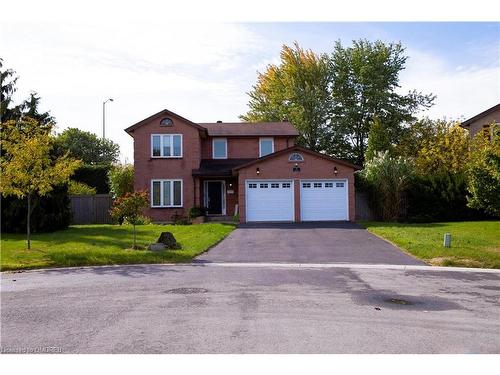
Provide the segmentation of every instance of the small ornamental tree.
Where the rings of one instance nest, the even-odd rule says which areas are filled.
[[[136,225],[138,224],[141,217],[141,210],[149,205],[148,194],[144,191],[139,191],[137,192],[127,193],[123,196],[114,201],[112,209],[110,211],[111,216],[116,220],[122,218],[126,219],[129,223],[133,225],[133,248],[136,249],[138,248],[136,242]]]
[[[31,228],[30,222],[32,210],[32,199],[35,195],[44,196],[53,190],[55,186],[66,183],[81,163],[79,160],[70,159],[65,155],[52,160],[50,153],[53,145],[53,138],[48,131],[41,127],[38,121],[28,117],[24,117],[17,121],[12,120],[2,124],[2,138],[1,142],[2,154],[0,161],[1,171],[0,191],[3,196],[13,195],[20,199],[27,198],[27,249],[31,248],[30,244]]]

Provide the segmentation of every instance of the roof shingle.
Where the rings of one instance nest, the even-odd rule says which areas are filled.
[[[209,136],[297,136],[300,134],[290,122],[283,122],[248,122],[226,123],[199,123],[200,126],[206,128]]]

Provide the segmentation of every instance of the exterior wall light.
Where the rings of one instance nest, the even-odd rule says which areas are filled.
[[[295,163],[293,168],[293,172],[300,172],[300,166],[299,168],[298,163]]]
[[[338,175],[338,171],[337,167],[334,167],[333,172],[336,177]]]
[[[256,169],[256,174],[259,175],[260,173],[260,169],[258,166]]]

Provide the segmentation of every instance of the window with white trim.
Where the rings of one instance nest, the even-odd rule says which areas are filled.
[[[161,158],[182,158],[182,134],[153,134],[151,137],[151,156]]]
[[[315,181],[314,186],[314,188],[321,188],[322,187],[322,183],[316,183]]]
[[[279,183],[271,183],[271,188],[279,188]]]
[[[282,186],[282,188],[290,188],[291,186],[291,184],[289,183],[283,183]]]
[[[331,182],[325,182],[325,188],[333,188],[333,183]]]
[[[183,207],[183,185],[182,180],[151,180],[151,207]]]
[[[212,142],[212,155],[214,159],[226,159],[227,157],[227,139],[225,138],[214,138]]]
[[[260,186],[260,188],[268,188],[268,184],[266,183],[261,183]]]
[[[302,186],[304,188],[310,188],[311,187],[311,183],[303,183]]]
[[[343,188],[344,187],[344,183],[342,182],[337,182],[336,184],[336,188],[337,187]]]
[[[270,154],[274,152],[274,139],[272,138],[260,138],[259,141],[259,157],[262,157]]]

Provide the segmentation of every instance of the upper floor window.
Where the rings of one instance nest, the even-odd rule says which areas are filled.
[[[225,138],[214,138],[213,141],[212,150],[213,158],[216,159],[226,159],[227,157],[227,139]]]
[[[151,153],[152,157],[174,158],[178,158],[182,157],[182,134],[153,134],[151,137]]]
[[[173,124],[173,123],[172,119],[168,118],[163,118],[160,122],[160,126],[172,126]]]
[[[274,139],[272,138],[260,138],[259,143],[259,157],[261,157],[265,156],[274,152]]]

